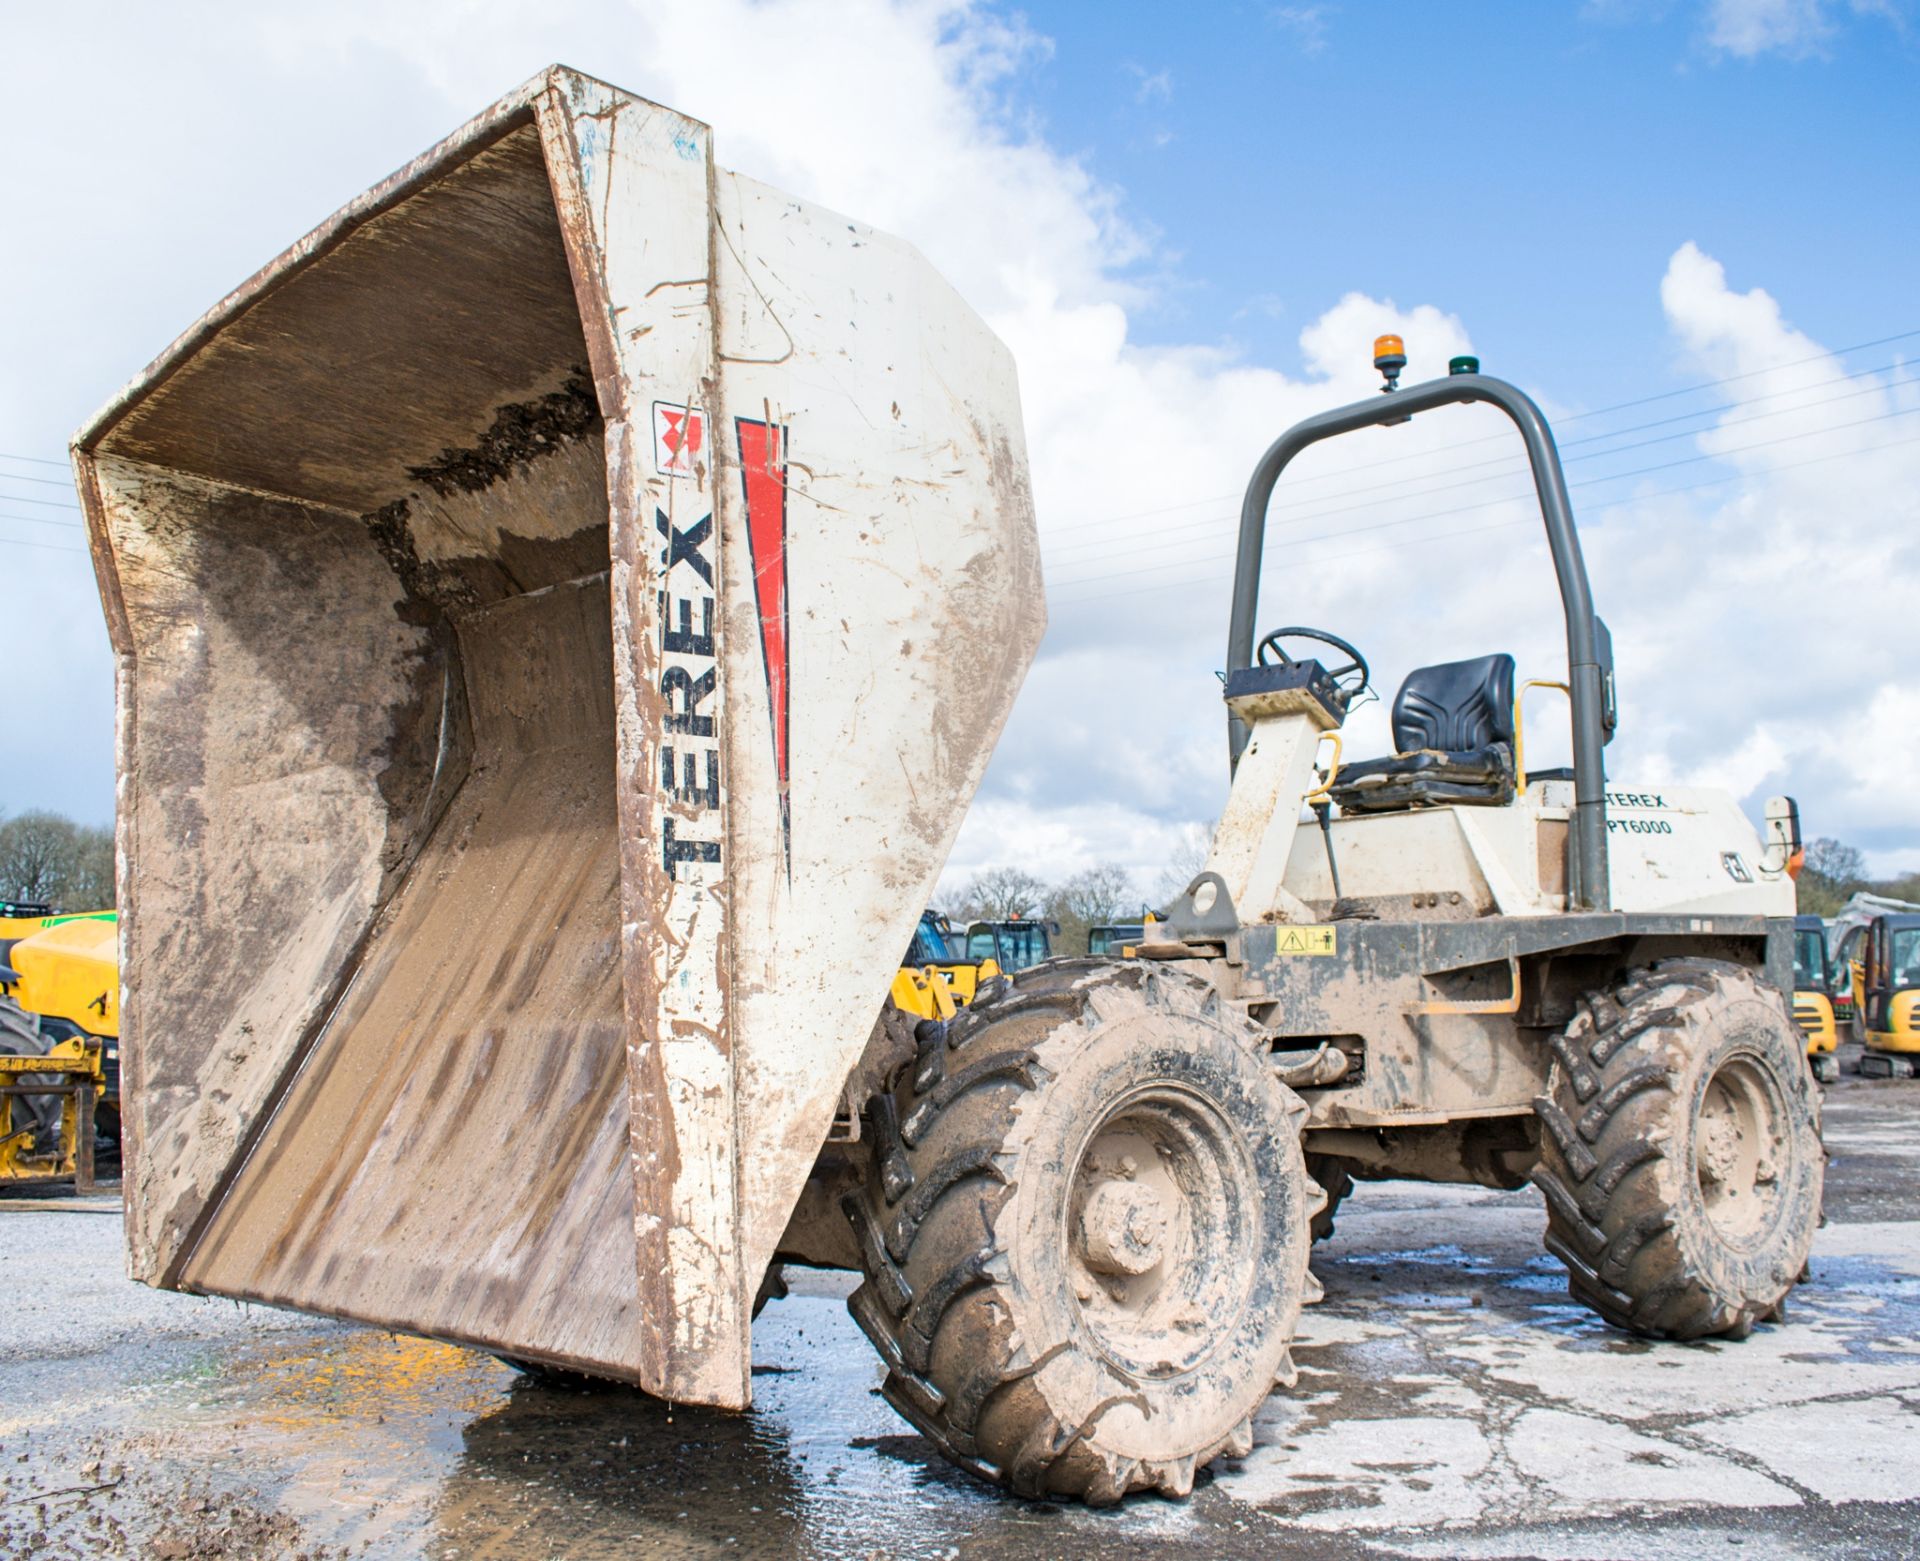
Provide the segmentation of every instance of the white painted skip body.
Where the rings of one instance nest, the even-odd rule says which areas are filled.
[[[1534,781],[1506,808],[1462,807],[1338,818],[1331,827],[1344,892],[1363,899],[1405,895],[1433,884],[1448,886],[1439,909],[1458,908],[1460,914],[1539,915],[1565,910],[1565,839],[1573,794],[1569,780]],[[1709,787],[1638,787],[1622,782],[1607,786],[1612,908],[1621,912],[1792,916],[1796,900],[1782,852],[1771,852],[1732,795]],[[1310,817],[1292,837],[1284,882],[1287,893],[1325,908],[1334,898],[1324,841]]]
[[[133,1273],[148,1282],[335,1313],[636,1382],[677,1401],[747,1404],[749,1307],[1037,645],[1045,620],[1015,374],[1008,352],[912,249],[722,168],[704,124],[557,66],[536,77],[310,234],[206,315],[75,438],[75,461],[118,664],[129,1235]]]

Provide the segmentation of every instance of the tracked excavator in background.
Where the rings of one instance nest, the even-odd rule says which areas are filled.
[[[1830,1084],[1839,1078],[1837,1000],[1840,990],[1828,955],[1826,925],[1820,916],[1802,914],[1795,917],[1793,1016],[1806,1038],[1809,1067],[1817,1081]]]
[[[1226,648],[1232,792],[1206,867],[1128,957],[1051,960],[989,983],[953,1016],[915,1020],[886,1004],[890,984],[1040,638],[1044,608],[1013,363],[973,312],[904,244],[724,169],[705,125],[558,66],[539,75],[326,223],[215,307],[78,435],[73,454],[119,670],[127,1232],[137,1279],[363,1320],[708,1405],[747,1406],[751,1304],[777,1261],[857,1271],[851,1312],[880,1355],[886,1399],[954,1463],[1014,1492],[1112,1502],[1137,1489],[1183,1496],[1210,1458],[1247,1451],[1260,1401],[1294,1383],[1291,1348],[1330,1184],[1391,1175],[1541,1189],[1572,1294],[1613,1325],[1655,1339],[1735,1338],[1783,1313],[1818,1220],[1822,1160],[1802,1041],[1790,1018],[1795,808],[1771,802],[1762,835],[1721,792],[1607,783],[1602,751],[1618,720],[1612,667],[1547,424],[1526,395],[1465,361],[1441,381],[1394,390],[1404,354],[1380,352],[1390,391],[1283,433],[1248,486]],[[1321,440],[1466,403],[1504,412],[1526,446],[1565,611],[1574,762],[1568,774],[1523,773],[1512,660],[1499,652],[1414,671],[1394,699],[1395,754],[1319,775],[1315,754],[1372,682],[1358,645],[1329,629],[1256,631],[1267,499],[1295,454]]]
[[[1859,1024],[1865,1047],[1860,1066],[1863,1076],[1880,1078],[1913,1077],[1920,1066],[1920,913],[1883,911],[1870,922],[1861,942]]]

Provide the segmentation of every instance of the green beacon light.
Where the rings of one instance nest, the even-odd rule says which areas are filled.
[[[1467,355],[1451,357],[1448,365],[1449,375],[1476,374],[1480,371],[1480,361],[1477,356]]]

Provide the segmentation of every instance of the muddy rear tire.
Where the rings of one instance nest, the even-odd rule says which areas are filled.
[[[1615,1326],[1654,1338],[1744,1337],[1756,1322],[1783,1317],[1784,1299],[1802,1272],[1819,1219],[1824,1161],[1803,1038],[1778,994],[1743,966],[1705,959],[1674,959],[1632,973],[1620,989],[1584,998],[1573,1024],[1555,1040],[1547,1094],[1535,1102],[1542,1127],[1542,1156],[1534,1176],[1550,1211],[1546,1245],[1568,1268],[1570,1293]]]
[[[889,1368],[882,1391],[894,1408],[958,1466],[1023,1495],[1075,1497],[1104,1505],[1142,1488],[1182,1497],[1211,1458],[1252,1449],[1251,1416],[1277,1382],[1292,1383],[1291,1342],[1307,1289],[1308,1223],[1318,1206],[1298,1142],[1305,1109],[1268,1067],[1256,1028],[1199,980],[1142,963],[1075,959],[1026,970],[949,1021],[922,1023],[918,1061],[870,1110],[877,1173],[842,1203],[864,1254],[865,1280],[848,1305]]]

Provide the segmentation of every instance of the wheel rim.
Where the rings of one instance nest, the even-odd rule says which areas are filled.
[[[1754,1246],[1773,1225],[1783,1201],[1782,1176],[1788,1151],[1785,1104],[1772,1071],[1756,1055],[1738,1054],[1723,1061],[1704,1085],[1694,1137],[1694,1155],[1697,1184],[1708,1215],[1722,1237],[1737,1248]]]
[[[1100,1352],[1135,1377],[1167,1378],[1193,1369],[1234,1333],[1258,1268],[1261,1233],[1254,1205],[1252,1160],[1237,1130],[1210,1102],[1184,1090],[1161,1086],[1138,1091],[1110,1109],[1085,1142],[1072,1178],[1064,1234],[1071,1288],[1081,1318]]]

